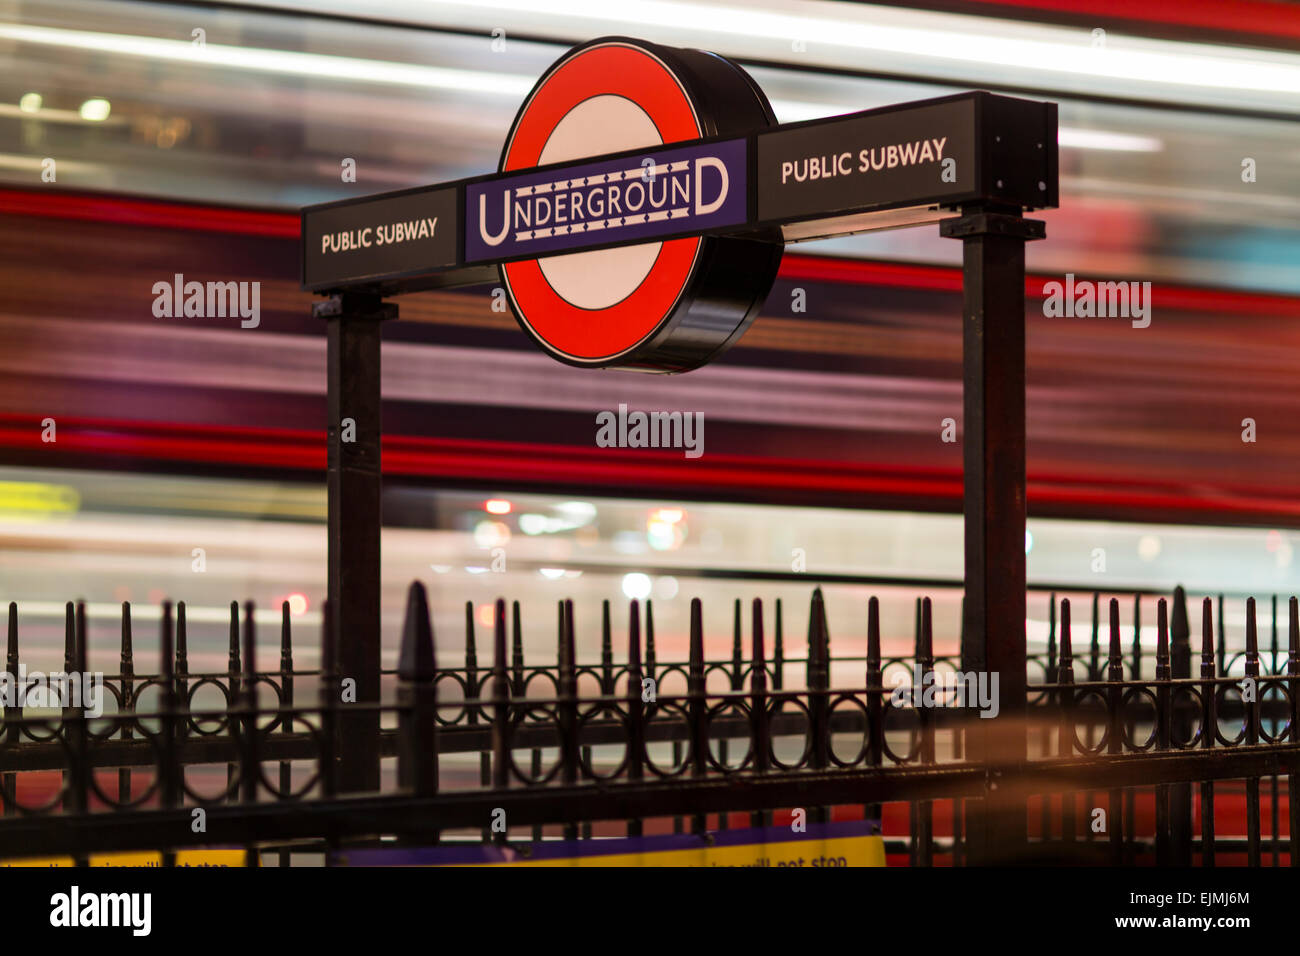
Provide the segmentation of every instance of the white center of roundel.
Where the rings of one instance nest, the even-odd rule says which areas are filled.
[[[662,141],[652,120],[637,104],[623,97],[607,94],[589,98],[572,109],[555,127],[539,157],[538,164],[570,161],[611,152],[661,145]],[[574,306],[590,310],[599,310],[615,305],[636,290],[649,273],[659,253],[661,243],[652,243],[541,258],[538,263],[547,281],[557,294]]]

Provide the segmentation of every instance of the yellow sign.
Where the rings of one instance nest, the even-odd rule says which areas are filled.
[[[884,840],[878,835],[732,846],[717,846],[620,854],[605,854],[534,860],[524,858],[485,864],[495,866],[575,867],[885,867]]]
[[[548,841],[503,846],[478,844],[346,851],[341,855],[349,866],[529,866],[552,867],[882,867],[887,863],[878,821],[849,821],[827,824],[809,824],[804,830],[776,827],[718,831],[702,835],[690,834],[569,841]]]

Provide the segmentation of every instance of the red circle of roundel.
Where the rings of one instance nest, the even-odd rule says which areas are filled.
[[[500,169],[506,171],[535,167],[550,135],[562,118],[583,101],[598,95],[618,95],[634,102],[649,116],[664,144],[699,138],[702,134],[693,106],[678,81],[662,62],[644,49],[613,43],[585,48],[556,68],[525,105],[509,138]],[[503,265],[506,281],[523,322],[554,349],[575,358],[593,360],[609,358],[627,351],[648,337],[672,311],[693,271],[701,240],[697,237],[663,241],[655,262],[643,282],[625,299],[605,309],[591,310],[572,305],[553,290],[535,259]]]

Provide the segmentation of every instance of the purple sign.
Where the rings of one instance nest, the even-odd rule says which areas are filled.
[[[651,241],[660,237],[739,225],[747,222],[747,141],[739,139],[709,144],[660,149],[640,155],[543,171],[529,171],[466,187],[465,262],[545,256],[594,246]]]

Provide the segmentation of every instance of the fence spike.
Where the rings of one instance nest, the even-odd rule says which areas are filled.
[[[64,659],[64,670],[69,673],[73,671],[76,652],[76,629],[74,603],[68,600],[65,605],[65,636]]]
[[[1092,599],[1092,617],[1089,670],[1089,681],[1100,680],[1100,599],[1099,592],[1094,592]]]
[[[250,706],[255,702],[256,692],[256,639],[255,606],[253,600],[246,600],[244,606],[243,639],[243,674],[246,680],[245,691],[249,696]]]
[[[133,682],[133,646],[132,619],[130,603],[124,600],[121,604],[121,637],[120,660],[121,696],[118,706],[119,711],[134,711],[136,703]],[[132,770],[128,767],[120,767],[118,771],[118,797],[127,801],[131,799]],[[121,728],[121,739],[130,739],[133,735],[132,729],[128,723]]]
[[[1074,684],[1070,600],[1066,598],[1060,601],[1060,658],[1057,679],[1058,684]]]
[[[1174,588],[1174,594],[1170,625],[1171,639],[1171,651],[1181,643],[1188,643],[1190,638],[1190,627],[1186,599],[1186,592],[1183,586],[1179,585]]]
[[[1245,744],[1253,746],[1259,742],[1260,722],[1260,700],[1263,690],[1258,681],[1260,670],[1256,617],[1256,603],[1253,597],[1247,599],[1247,615],[1245,677],[1255,680],[1256,688],[1253,698],[1248,703],[1243,695],[1246,712],[1246,725]],[[1260,866],[1260,812],[1259,777],[1246,777],[1246,793],[1247,865],[1255,867]]]
[[[131,608],[129,602],[123,601],[121,605],[121,630],[120,663],[121,674],[125,678],[133,677],[133,641]]]
[[[243,721],[243,732],[239,739],[239,772],[241,797],[246,802],[254,802],[257,796],[258,780],[257,736],[256,732],[257,682],[255,605],[252,600],[245,600],[243,610],[242,649],[242,679],[239,693],[235,698],[248,711]]]
[[[279,706],[287,710],[280,719],[280,729],[283,734],[290,735],[294,733],[294,681],[292,647],[291,612],[289,601],[285,600],[281,605],[281,630],[280,685]],[[290,792],[292,785],[292,762],[283,760],[279,764],[280,776],[279,783],[280,793]],[[291,866],[291,853],[287,850],[280,850],[280,866]]]
[[[934,687],[932,643],[932,600],[926,596],[922,602],[921,628],[917,663],[921,670],[920,686],[925,687]],[[917,827],[917,857],[919,866],[931,866],[933,858],[933,804],[927,800],[915,804]],[[923,705],[918,708],[918,719],[921,733],[919,758],[923,764],[932,764],[935,759],[935,732],[933,710]],[[829,733],[829,725],[823,724],[824,732]]]
[[[826,652],[827,648],[826,629],[826,608],[823,603],[825,599],[822,593],[822,588],[813,588],[813,611],[810,615],[810,625],[813,629],[813,635],[809,640],[809,644],[816,646],[816,669],[818,669],[818,679],[821,680],[826,672]]]
[[[399,651],[397,671],[399,680],[398,767],[399,786],[410,789],[418,796],[434,795],[438,789],[436,651],[426,588],[417,580],[410,584]],[[335,641],[327,610],[326,638],[332,658]],[[326,715],[332,716],[336,708],[334,695]],[[332,778],[328,788],[334,789]]]
[[[810,601],[806,642],[807,646],[805,670],[805,685],[810,689],[817,687],[818,673],[818,664],[820,656],[821,644],[818,628],[820,619],[817,610],[818,590],[815,588]]]
[[[175,656],[175,671],[178,678],[185,678],[188,674],[187,624],[186,611],[186,605],[184,601],[178,601],[176,607]]]
[[[646,615],[646,652],[645,656],[646,676],[653,679],[655,675],[656,656],[652,600],[647,599],[645,607]]]
[[[1123,681],[1123,669],[1119,615],[1119,606],[1117,598],[1111,598],[1109,604],[1109,633],[1108,680],[1117,681]]]
[[[1109,647],[1107,677],[1107,706],[1108,716],[1106,753],[1111,754],[1121,753],[1123,749],[1123,661],[1122,657],[1118,598],[1110,598],[1109,603]],[[1125,860],[1124,798],[1122,788],[1110,788],[1108,809],[1110,860],[1112,865],[1121,865]]]
[[[522,696],[525,683],[525,661],[523,645],[520,602],[516,599],[512,604],[512,664],[514,691],[516,695]]]
[[[1168,620],[1168,612],[1166,599],[1160,598],[1157,607],[1157,640],[1156,663],[1156,680],[1165,681],[1171,679],[1170,666],[1170,654]]]
[[[16,602],[11,601],[8,606],[7,653],[7,665],[9,673],[17,675],[19,668],[18,608]]]
[[[67,787],[63,801],[64,809],[79,814],[84,814],[88,808],[89,779],[92,772],[84,717],[85,697],[80,692],[77,706],[70,706],[73,699],[70,685],[66,684],[61,688],[63,723],[62,728],[68,750],[68,769],[63,776]],[[74,638],[72,659],[65,671],[68,681],[75,672],[78,685],[87,671],[87,625],[85,600],[77,600],[75,611]]]
[[[868,603],[868,618],[866,663],[869,688],[880,683],[881,657],[881,651],[879,621],[879,604],[877,596],[870,596]],[[873,684],[873,675],[875,675],[875,684]]]
[[[510,690],[507,666],[507,638],[506,605],[504,598],[497,598],[494,607],[493,656],[492,679],[493,717],[492,751],[493,767],[492,781],[496,789],[507,789],[509,782],[509,711]],[[498,842],[505,843],[506,833],[498,833]]]
[[[564,652],[564,664],[567,674],[567,679],[570,683],[569,696],[576,698],[578,692],[577,685],[578,681],[576,659],[576,624],[574,610],[574,604],[572,599],[565,599],[564,606],[565,631]]]
[[[1296,596],[1291,596],[1289,600],[1288,666],[1288,675],[1294,675],[1300,674],[1300,609]],[[1293,736],[1300,735],[1300,724],[1295,724],[1292,729],[1297,732]]]
[[[9,675],[18,675],[20,668],[19,660],[18,611],[16,602],[11,601],[8,606],[7,637],[7,667]],[[22,707],[15,702],[14,706],[5,705],[6,739],[9,744],[18,744],[21,729],[18,722],[22,714]],[[8,776],[7,781],[11,784],[16,778]],[[10,807],[6,804],[5,813],[10,812]]]
[[[934,664],[932,618],[932,600],[928,597],[923,597],[922,604],[921,626],[917,644],[916,654],[918,663],[923,667],[923,673],[932,673]]]
[[[230,605],[230,613],[228,643],[228,691],[227,708],[234,705],[240,698],[241,692],[240,635],[239,606],[237,601],[231,600]],[[236,779],[237,765],[231,762],[227,767],[227,781],[229,786],[233,786]]]
[[[916,597],[914,603],[914,640],[913,647],[914,653],[919,650],[921,638],[922,616],[922,597]]]
[[[160,671],[163,681],[160,690],[160,696],[164,701],[164,709],[168,708],[172,691],[172,678],[174,674],[173,658],[174,652],[174,637],[172,612],[173,606],[171,600],[164,600],[161,605],[160,630]]]
[[[731,689],[735,691],[743,690],[743,679],[742,675],[743,665],[742,630],[742,602],[739,598],[734,600],[733,619],[733,631]]]
[[[436,654],[426,589],[420,581],[413,581],[408,590],[408,598],[398,659],[398,676],[401,680],[414,683],[427,683],[436,679]],[[330,632],[331,644],[334,635]]]
[[[1175,679],[1191,678],[1191,660],[1190,627],[1188,615],[1186,591],[1180,584],[1174,590],[1170,621],[1171,667],[1171,676]],[[1183,863],[1188,864],[1188,860],[1184,858]]]
[[[694,777],[706,776],[709,754],[704,647],[702,615],[702,601],[697,597],[691,600],[688,679],[688,719],[691,743],[691,772]],[[692,816],[693,832],[704,833],[706,829],[706,814],[696,813]]]
[[[629,717],[628,768],[628,779],[638,781],[643,779],[644,740],[645,730],[643,723],[644,705],[642,698],[643,679],[641,657],[640,613],[639,603],[635,598],[629,601],[627,688],[627,705]],[[628,836],[640,836],[642,831],[641,820],[629,820]]]
[[[561,643],[560,688],[560,703],[558,709],[560,721],[562,780],[565,784],[575,784],[580,777],[582,753],[579,740],[578,719],[578,682],[576,666],[576,634],[573,603],[571,599],[565,599],[563,606],[563,623]],[[567,823],[563,831],[565,839],[578,839],[578,826],[574,823]]]
[[[229,673],[233,676],[237,676],[240,672],[240,645],[239,606],[237,601],[231,600],[230,605],[229,636],[228,667]]]
[[[465,665],[467,670],[477,670],[476,636],[475,631],[474,606],[472,601],[466,600],[465,605]]]
[[[1213,748],[1217,734],[1217,727],[1214,679],[1216,675],[1214,606],[1211,597],[1205,596],[1202,602],[1202,628],[1200,676],[1205,682],[1200,689],[1200,726],[1200,748]],[[1204,779],[1200,784],[1200,810],[1203,866],[1213,866],[1215,861],[1214,830],[1214,783]]]
[[[829,675],[829,638],[822,591],[818,586],[812,594],[809,618],[807,684],[810,689],[824,689]]]
[[[773,691],[779,691],[783,689],[784,654],[783,629],[783,606],[781,598],[777,598],[775,610],[773,655]],[[780,701],[776,707],[780,708]]]
[[[770,766],[770,727],[768,717],[766,656],[762,600],[755,597],[752,602],[751,669],[751,696],[750,703],[754,770],[759,773],[766,772]],[[761,811],[751,815],[751,823],[762,826],[766,818]]]
[[[1132,657],[1132,667],[1131,680],[1141,680],[1141,594],[1134,594],[1133,632]]]
[[[86,602],[83,600],[76,603],[76,625],[75,632],[76,638],[73,655],[72,665],[69,671],[84,675],[88,669],[88,630],[87,625]]]
[[[1250,596],[1247,600],[1246,617],[1246,657],[1247,665],[1258,658],[1258,648],[1256,614],[1256,603],[1254,598]]]
[[[872,595],[868,602],[867,641],[867,764],[874,768],[881,767],[884,756],[884,693],[881,654],[879,604],[877,596]],[[880,804],[869,804],[863,809],[873,835],[880,833],[881,809]]]
[[[178,707],[186,711],[186,715],[177,721],[175,731],[178,737],[187,737],[190,731],[190,721],[189,712],[191,705],[188,681],[187,618],[186,605],[184,601],[178,601],[176,605],[174,657],[172,684],[175,693],[174,700]]]
[[[292,657],[291,615],[289,602],[285,599],[281,606],[281,670],[285,672],[291,672],[293,664]]]
[[[689,681],[691,685],[690,693],[703,692],[703,686],[705,665],[704,658],[704,644],[702,618],[702,601],[698,598],[693,598],[690,607],[689,661],[688,672]],[[698,681],[699,687],[695,686]]]
[[[1278,671],[1277,663],[1279,652],[1278,605],[1277,594],[1272,594],[1271,599],[1271,628],[1270,651],[1270,666],[1265,669],[1265,673],[1274,673]]]
[[[473,602],[468,600],[465,604],[465,641],[464,660],[466,676],[466,699],[475,701],[472,705],[467,703],[467,723],[477,724],[482,706],[480,701],[482,696],[478,675],[478,665],[476,645],[476,633]]]
[[[322,614],[320,638],[320,681],[318,687],[318,695],[322,725],[319,767],[321,782],[321,795],[326,798],[333,797],[337,791],[336,728],[336,717],[339,700],[339,688],[337,680],[335,627],[332,615],[332,601],[327,596],[322,603]]]
[[[921,625],[917,645],[917,658],[929,665],[933,665],[932,634],[932,603],[930,597],[925,597],[922,601]]]
[[[825,692],[829,686],[829,643],[822,590],[818,587],[814,589],[810,611],[808,704],[809,718],[809,733],[813,744],[809,759],[809,767],[814,770],[824,770],[829,764],[829,702]],[[810,818],[815,822],[826,823],[824,807],[813,808]]]
[[[610,601],[606,598],[602,603],[601,677],[601,695],[613,694],[613,664],[612,631],[610,612]]]
[[[868,607],[866,669],[867,667],[867,687],[872,690],[878,690],[883,689],[879,609],[879,602],[877,597],[873,595],[869,598]]]
[[[1055,682],[1061,687],[1056,696],[1056,701],[1060,708],[1060,719],[1057,729],[1057,756],[1068,758],[1075,752],[1076,729],[1073,717],[1074,705],[1074,669],[1072,639],[1071,606],[1069,599],[1065,598],[1060,601],[1060,658]],[[1061,809],[1060,830],[1063,841],[1073,842],[1077,835],[1075,819],[1076,794],[1071,792],[1061,794]]]
[[[1209,596],[1203,598],[1202,611],[1202,653],[1201,676],[1206,682],[1201,689],[1201,747],[1208,749],[1215,746],[1218,733],[1216,713],[1217,707],[1214,678],[1222,669],[1222,633],[1223,623],[1221,614],[1218,623],[1220,641],[1218,647],[1219,663],[1216,659],[1214,606]],[[1216,858],[1214,842],[1214,782],[1204,779],[1201,783],[1202,858],[1204,866],[1213,866]],[[1218,609],[1222,612],[1222,595]]]
[[[1213,602],[1208,596],[1203,599],[1202,608],[1202,633],[1201,678],[1214,678],[1216,673],[1213,610]]]
[[[175,740],[176,704],[174,692],[174,679],[173,658],[174,652],[172,606],[171,600],[163,600],[161,607],[160,634],[161,682],[159,697],[162,713],[160,721],[161,727],[161,744],[159,756],[159,772],[161,806],[168,808],[176,806],[179,801],[178,771],[183,774],[176,764],[175,755]],[[174,861],[174,855],[169,852],[164,854],[164,867]]]
[[[557,666],[561,679],[565,661],[565,635],[566,631],[565,614],[566,609],[564,600],[558,600],[557,605]]]
[[[493,675],[494,681],[502,681],[506,679],[508,667],[508,642],[506,616],[506,606],[504,598],[498,598],[494,604],[493,657]],[[494,691],[502,688],[494,688]]]
[[[1217,641],[1218,671],[1222,676],[1226,676],[1226,628],[1225,597],[1221,592],[1218,596],[1217,617]]]
[[[641,701],[641,691],[642,669],[639,603],[637,599],[631,599],[629,603],[628,647],[628,690],[629,700]]]
[[[826,674],[827,681],[829,681],[829,674],[832,661],[831,644],[831,639],[824,597],[820,588],[816,588],[820,623],[820,630],[822,645],[821,662]]]
[[[239,738],[240,750],[239,772],[241,796],[244,802],[256,802],[259,787],[257,725],[257,679],[255,603],[251,600],[246,600],[244,606],[243,631],[243,679],[239,696],[246,711],[243,721],[243,730]],[[250,865],[256,862],[256,851],[249,847],[247,859]]]
[[[1054,670],[1056,665],[1057,640],[1056,633],[1057,624],[1056,611],[1057,606],[1056,592],[1052,591],[1049,596],[1049,628],[1047,646],[1047,673],[1049,677]]]

